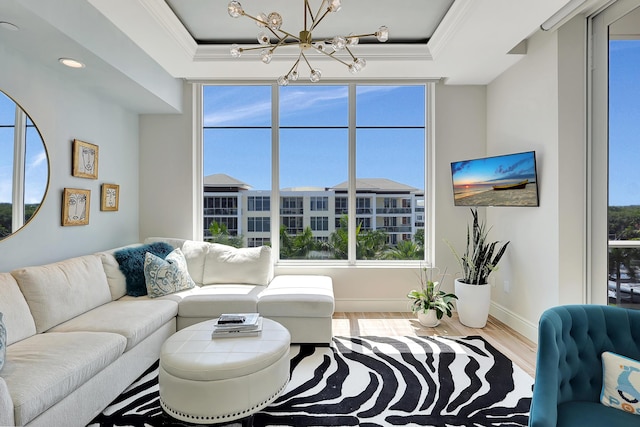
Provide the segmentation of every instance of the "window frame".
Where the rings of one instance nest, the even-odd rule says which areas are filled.
[[[428,80],[408,80],[406,81],[370,81],[363,83],[335,81],[315,84],[329,86],[344,85],[348,86],[349,96],[349,136],[348,171],[349,183],[347,195],[347,205],[350,212],[356,212],[355,169],[356,158],[355,153],[356,138],[355,107],[357,86],[402,86],[423,85],[425,89],[425,105],[424,194],[424,200],[429,202],[424,209],[424,260],[356,260],[355,243],[356,239],[355,232],[358,220],[357,215],[349,215],[349,254],[347,260],[340,260],[280,259],[279,227],[271,227],[271,243],[276,265],[325,267],[340,266],[410,267],[428,267],[434,265],[433,261],[435,240],[434,236],[435,228],[433,220],[435,202],[434,198],[435,168],[434,149],[435,139],[434,118],[434,100],[435,82]],[[203,121],[204,107],[203,87],[208,85],[225,86],[257,85],[264,86],[271,86],[271,105],[279,105],[279,88],[276,82],[268,81],[202,81],[192,83],[194,107],[194,136],[195,184],[194,193],[199,197],[194,197],[195,203],[194,217],[195,236],[202,238],[203,228],[203,204],[204,125]],[[271,222],[280,225],[281,217],[279,174],[279,144],[273,142],[279,140],[279,112],[279,108],[272,108],[271,131],[272,138],[271,167]]]

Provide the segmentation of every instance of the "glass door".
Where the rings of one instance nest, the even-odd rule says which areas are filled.
[[[640,308],[640,175],[636,172],[640,161],[640,64],[640,0],[617,2],[593,18],[591,28],[592,40],[591,89],[592,122],[591,133],[591,178],[592,250],[591,259],[592,265],[591,302],[627,307]]]

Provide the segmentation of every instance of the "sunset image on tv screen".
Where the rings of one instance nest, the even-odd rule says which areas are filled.
[[[538,196],[535,152],[526,152],[453,162],[451,164],[453,186],[454,204],[458,206],[538,206],[539,202]]]

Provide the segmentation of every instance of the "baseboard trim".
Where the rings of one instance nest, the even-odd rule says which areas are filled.
[[[538,329],[537,325],[499,304],[492,302],[490,309],[490,314],[494,317],[525,337],[537,344],[538,338]]]
[[[338,312],[410,312],[409,301],[406,297],[399,299],[335,299],[335,311]]]

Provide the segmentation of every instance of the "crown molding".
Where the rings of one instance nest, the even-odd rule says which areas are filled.
[[[198,45],[191,35],[169,7],[166,2],[154,0],[138,0],[139,3],[162,28],[170,38],[174,40],[184,51],[187,57],[194,58],[197,52]]]
[[[472,0],[455,0],[445,15],[427,44],[428,49],[432,55],[432,59],[436,59],[445,49],[447,45],[458,30],[470,14]]]
[[[353,49],[356,56],[360,56],[368,61],[371,60],[423,60],[432,61],[432,56],[426,44],[390,44],[388,45],[376,44],[360,45]],[[195,62],[226,61],[260,61],[259,53],[245,53],[241,58],[233,58],[230,54],[230,45],[199,45],[193,58]],[[275,52],[273,58],[274,61],[285,60],[297,60],[299,53],[298,49],[282,49]],[[306,54],[311,61],[329,62],[333,60],[325,55],[317,53]]]

